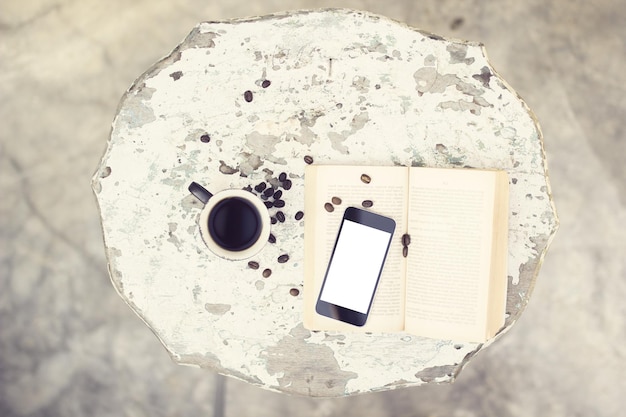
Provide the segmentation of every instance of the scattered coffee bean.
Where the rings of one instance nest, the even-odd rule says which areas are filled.
[[[276,237],[272,234],[270,233],[268,240],[271,243],[276,243]]]
[[[258,184],[253,188],[258,192],[262,192],[266,189],[267,185],[265,182],[262,182]]]
[[[332,204],[336,205],[340,205],[342,202],[341,198],[335,196],[334,198],[333,196],[331,200]]]
[[[300,292],[298,289],[294,288],[290,289],[290,295],[294,296],[298,296]]]
[[[266,88],[270,86],[271,85],[271,81],[269,80],[263,80],[262,85],[261,83],[262,88]]]
[[[407,257],[408,255],[408,246],[404,246],[402,250],[402,253],[403,257]]]
[[[371,178],[370,176],[366,174],[362,174],[360,178],[363,183],[369,184],[371,182]]]
[[[284,182],[287,178],[287,174],[285,172],[281,172],[283,173],[280,173],[278,179],[280,180],[278,181]]]
[[[373,201],[371,200],[365,200],[362,202],[362,206],[366,208],[369,208],[373,206]]]
[[[282,200],[278,199],[280,200],[275,200],[273,204],[274,204],[274,207],[280,208],[285,206],[285,204],[284,200]]]
[[[248,90],[244,92],[244,98],[246,102],[251,102],[253,99],[253,93],[249,90]]]
[[[277,217],[272,216],[271,219],[271,223],[272,225],[277,223],[278,219],[277,221]]]
[[[205,143],[209,143],[210,142],[210,138],[209,134],[203,134],[200,138],[201,142]]]
[[[273,195],[274,193],[274,191],[272,187],[268,187],[270,188],[266,188],[263,192],[263,195],[267,197],[269,197]]]
[[[285,222],[286,217],[282,211],[278,211],[275,216],[278,221],[282,223]]]
[[[288,179],[286,179],[283,183],[283,187],[285,190],[289,190],[292,186],[292,181]]]
[[[248,267],[255,270],[259,268],[259,263],[255,261],[249,261],[248,263]]]
[[[314,162],[313,158],[311,156],[307,155],[304,158],[305,163],[310,165],[311,164]]]
[[[271,274],[272,273],[271,269],[267,268],[263,270],[262,275],[264,278],[268,278]]]
[[[282,195],[282,191],[280,190],[276,190],[273,195],[273,196],[275,200],[281,199],[280,198]]]
[[[327,212],[333,212],[334,210],[334,206],[330,203],[325,203],[324,208],[325,208]]]
[[[274,203],[270,201],[264,201],[264,204],[268,209],[273,207]]]
[[[280,263],[285,263],[289,260],[289,256],[286,254],[282,254],[284,255],[280,255],[277,260]]]
[[[304,214],[302,211],[298,211],[295,215],[295,219],[297,220],[301,220],[303,218]]]
[[[410,245],[411,241],[410,235],[408,234],[404,234],[402,237],[402,242],[403,246],[407,246]]]

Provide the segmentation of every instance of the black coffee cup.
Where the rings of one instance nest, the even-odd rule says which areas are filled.
[[[200,217],[199,224],[202,238],[211,251],[220,256],[229,259],[244,259],[250,257],[259,252],[268,239],[270,230],[269,214],[263,202],[248,191],[231,189],[219,192],[214,195],[197,183],[192,182],[189,187],[189,191],[205,205]]]

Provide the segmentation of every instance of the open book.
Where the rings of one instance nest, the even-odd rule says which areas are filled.
[[[508,191],[508,177],[505,171],[469,169],[418,168],[373,166],[339,166],[311,165],[305,169],[305,236],[304,325],[307,329],[378,332],[405,331],[412,334],[434,338],[474,342],[482,342],[494,336],[504,323],[507,285]],[[396,228],[367,322],[362,328],[319,315],[315,307],[345,207],[368,207],[366,209],[396,220]]]

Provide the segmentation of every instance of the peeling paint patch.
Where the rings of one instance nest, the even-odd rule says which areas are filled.
[[[490,80],[493,75],[488,67],[485,66],[481,68],[481,73],[479,74],[472,75],[473,78],[480,81],[485,88],[489,88],[489,84]]]
[[[352,130],[351,132],[352,134],[361,129],[362,129],[369,120],[369,116],[368,112],[362,112],[356,115],[355,115],[351,123]]]
[[[334,132],[330,132],[329,134],[328,132],[328,137],[330,140],[332,148],[338,151],[343,154],[349,154],[349,148],[345,145],[343,143],[347,138],[348,137]]]
[[[126,122],[130,129],[136,129],[156,120],[156,117],[151,107],[145,104],[145,101],[149,100],[155,90],[155,89],[145,87],[143,88],[139,87],[136,94],[129,93],[120,110],[118,118],[123,122]]]
[[[198,299],[199,294],[201,293],[202,289],[199,285],[195,285],[192,291],[193,297],[196,302]]]
[[[216,304],[206,303],[204,307],[207,312],[211,314],[218,315],[222,315],[229,311],[231,309],[231,305],[227,304]]]
[[[235,174],[239,170],[236,168],[234,168],[228,165],[222,160],[220,160],[220,165],[219,170],[222,174],[229,175]]]
[[[330,143],[331,147],[337,151],[341,152],[343,154],[348,155],[350,152],[348,148],[343,142],[350,136],[361,130],[370,119],[368,113],[365,111],[358,114],[353,117],[350,123],[350,130],[344,130],[340,132],[342,133],[330,132],[328,134],[328,139],[330,139]]]
[[[318,110],[308,112],[302,111],[297,116],[300,123],[300,136],[292,136],[295,140],[304,145],[309,146],[313,144],[317,140],[317,136],[315,132],[309,128],[313,127],[316,123],[317,119],[325,115],[324,111]]]
[[[267,362],[267,371],[271,374],[282,374],[278,379],[280,390],[313,396],[339,396],[344,395],[347,381],[357,377],[356,373],[341,370],[332,349],[327,346],[307,343],[306,339],[312,334],[300,324],[274,346],[269,347],[260,353]],[[285,355],[285,352],[298,352],[298,355]]]
[[[252,154],[255,154],[261,158],[266,158],[272,156],[276,150],[276,146],[280,141],[280,137],[272,135],[265,135],[255,131],[251,133],[246,135],[245,142],[246,146],[250,149]]]
[[[417,91],[422,94],[427,92],[432,93],[443,93],[447,87],[457,84],[460,80],[456,75],[448,74],[443,75],[438,73],[434,67],[423,67],[414,72],[414,76]]]
[[[424,369],[416,373],[415,377],[425,382],[431,382],[435,380],[443,377],[447,379],[453,378],[453,377],[458,366],[456,365],[445,365],[441,366],[436,366]]]
[[[175,81],[179,80],[183,75],[182,71],[176,71],[172,73],[169,76]]]
[[[437,106],[442,109],[447,109],[455,111],[470,111],[470,113],[477,115],[481,115],[481,107],[489,107],[484,100],[474,100],[470,101],[462,100],[458,100],[456,101],[448,101],[442,102]]]
[[[253,153],[242,152],[240,153],[241,161],[238,168],[240,172],[240,175],[246,177],[263,165],[264,161],[258,155]]]
[[[424,66],[427,66],[432,67],[436,66],[437,60],[437,59],[434,55],[430,54],[424,58]]]
[[[450,63],[453,64],[459,63],[463,63],[467,65],[470,65],[476,60],[472,57],[466,59],[468,47],[466,44],[453,43],[448,45],[446,49],[450,55]]]
[[[356,89],[358,91],[362,93],[366,93],[369,91],[370,85],[370,81],[366,77],[360,76],[355,76],[352,82],[352,87]]]
[[[173,243],[176,247],[176,248],[180,250],[181,243],[177,236],[174,233],[177,229],[178,224],[174,223],[168,223],[169,229],[168,234],[169,238],[167,240],[168,242]]]
[[[196,212],[203,207],[203,205],[197,198],[190,194],[189,194],[181,200],[181,206],[184,210],[184,211],[188,213],[192,212]]]
[[[193,48],[214,48],[215,44],[214,39],[220,36],[218,33],[212,32],[202,32],[200,27],[195,27],[188,36],[182,44],[186,46],[188,45]]]
[[[341,334],[332,334],[325,333],[325,338],[322,340],[325,342],[337,341],[341,341],[345,340],[346,336]]]

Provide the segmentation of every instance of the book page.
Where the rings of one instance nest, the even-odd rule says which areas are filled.
[[[464,169],[440,169],[419,168],[411,170],[410,176],[408,228],[411,240],[407,262],[406,325],[407,331],[430,337],[471,341],[483,341],[485,335],[488,295],[495,178],[494,172]]]
[[[398,331],[403,329],[404,319],[404,291],[405,263],[402,254],[401,236],[406,228],[406,216],[408,185],[408,168],[389,167],[320,166],[306,166],[305,177],[305,286],[304,290],[305,308],[305,327],[312,330],[383,331]],[[391,218],[396,221],[396,227],[367,322],[363,327],[354,326],[319,315],[315,311],[315,304],[319,295],[330,257],[345,209],[351,206],[361,208],[363,200],[370,200],[373,204],[368,210]],[[361,174],[367,174],[372,180],[368,183],[361,181]],[[331,213],[324,207],[330,203]]]

